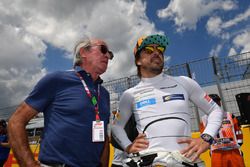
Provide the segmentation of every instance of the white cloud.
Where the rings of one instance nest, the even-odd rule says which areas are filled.
[[[250,38],[249,32],[249,28],[247,22],[249,22],[250,16],[250,6],[247,10],[242,13],[238,14],[232,19],[227,21],[223,21],[220,16],[216,16],[210,17],[208,21],[207,22],[206,27],[208,34],[209,34],[218,38],[218,39],[222,39],[222,43],[218,45],[222,46],[225,43],[232,45],[229,49],[228,54],[229,56],[234,55],[238,53],[241,53],[250,51],[250,42],[249,38]],[[219,54],[220,50],[223,50],[221,49],[215,48],[210,51],[210,55],[213,54]]]
[[[61,1],[59,0],[51,2],[42,0],[32,1],[31,0],[23,2],[22,0],[13,1],[5,0],[2,4],[10,6],[9,9],[16,12],[5,11],[5,16],[3,16],[4,21],[18,16],[18,20],[19,26],[23,28],[25,31],[54,46],[71,52],[74,44],[79,37],[87,35],[90,36],[104,38],[109,44],[111,49],[116,48],[114,50],[116,57],[112,63],[111,61],[112,70],[108,70],[108,73],[103,76],[106,78],[121,76],[130,74],[135,71],[134,64],[129,64],[126,62],[133,62],[133,47],[136,40],[140,35],[153,33],[157,32],[154,26],[145,15],[146,6],[140,0],[132,1],[113,0],[101,1],[80,1],[74,0],[70,2],[66,0]],[[15,16],[11,15],[15,12]]]
[[[240,50],[240,53],[244,53],[245,52],[250,51],[250,29],[247,30],[236,36],[233,40],[233,44],[234,44],[236,48]]]
[[[41,40],[36,37],[31,35],[20,29],[7,25],[0,24],[0,34],[1,38],[0,43],[0,93],[0,105],[1,107],[17,105],[24,99],[24,95],[28,95],[27,94],[41,76],[43,76],[46,71],[42,69],[41,63],[43,59],[42,55],[45,51],[46,47]],[[0,114],[5,111],[0,110]]]
[[[198,21],[205,17],[209,16],[206,26],[207,32],[211,35],[216,37],[222,40],[222,43],[218,44],[210,51],[209,55],[218,55],[225,48],[225,44],[231,44],[233,38],[235,37],[233,45],[234,49],[230,49],[230,54],[237,50],[238,52],[240,49],[240,52],[249,51],[248,39],[246,39],[242,43],[243,39],[239,39],[239,37],[247,36],[245,33],[246,29],[246,22],[249,21],[250,15],[250,6],[243,12],[237,15],[232,19],[225,21],[222,15],[223,13],[227,14],[227,12],[238,8],[239,2],[232,0],[188,0],[184,1],[180,0],[171,0],[167,7],[158,11],[157,14],[159,18],[171,20],[173,21],[177,28],[177,32],[182,32],[188,30],[195,30],[197,25]],[[241,35],[237,38],[236,36],[243,33],[242,32],[246,35]],[[245,25],[240,27],[240,24]]]
[[[1,51],[0,56],[0,89],[2,92],[0,95],[0,106],[7,106],[17,104],[26,96],[38,79],[46,73],[45,69],[41,70],[43,61],[46,55],[47,43],[57,48],[67,51],[66,55],[55,55],[59,57],[66,56],[72,51],[74,43],[80,38],[87,35],[91,37],[97,37],[105,39],[109,45],[110,49],[114,51],[116,57],[110,62],[108,72],[102,76],[107,79],[111,79],[130,75],[135,73],[135,69],[133,53],[133,48],[138,37],[145,34],[149,34],[158,32],[152,22],[151,23],[145,14],[146,8],[146,4],[138,0],[133,1],[113,0],[105,0],[107,1],[98,0],[94,1],[90,0],[78,1],[80,0],[56,0],[52,1],[48,0],[17,0],[0,0],[0,35],[1,33],[0,47]],[[17,98],[13,98],[14,93]]]
[[[216,36],[220,34],[222,30],[221,29],[222,21],[220,17],[214,16],[216,17],[210,17],[208,21],[207,20],[207,24],[206,27],[208,32],[213,35]]]
[[[241,22],[244,21],[248,20],[250,17],[250,7],[243,13],[238,15],[233,19],[228,21],[223,24],[222,23],[222,28],[224,29],[229,28],[235,25],[236,25]]]
[[[237,54],[236,50],[234,48],[230,48],[228,55],[228,56],[232,56]]]
[[[218,44],[217,46],[210,51],[209,55],[212,56],[219,56],[219,52],[220,52],[223,46],[224,45]]]
[[[220,38],[225,37],[225,35],[226,35],[228,39],[228,35],[225,34],[225,31],[234,26],[236,26],[241,22],[243,22],[249,20],[250,16],[250,8],[249,8],[243,13],[239,14],[234,18],[230,20],[226,21],[223,22],[221,18],[217,16],[210,17],[208,21],[206,26],[208,33],[214,36],[216,36]]]
[[[240,31],[237,31],[234,35],[230,35],[232,36],[232,39],[230,39],[230,42],[226,42],[218,44],[216,47],[211,50],[209,55],[212,56],[219,56],[220,51],[225,47],[228,46],[230,46],[228,53],[228,56],[236,55],[237,54],[249,52],[250,50],[250,28],[247,28]],[[244,54],[244,58],[246,59],[246,55]],[[226,34],[228,33],[223,33]],[[227,41],[226,39],[225,41]]]
[[[180,32],[186,30],[195,30],[197,22],[203,17],[208,15],[217,10],[221,10],[226,11],[236,8],[236,4],[231,0],[184,0],[186,1],[180,0],[171,0],[168,6],[164,9],[158,10],[157,15],[161,18],[173,20],[175,24],[177,27],[177,31]]]

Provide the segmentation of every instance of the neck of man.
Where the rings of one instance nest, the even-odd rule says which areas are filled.
[[[81,65],[81,68],[91,75],[92,80],[95,81],[99,78],[100,75],[99,75],[93,67],[89,66],[87,66]]]
[[[161,71],[157,70],[153,70],[147,71],[149,70],[143,71],[145,70],[141,69],[141,76],[144,78],[152,78],[162,73],[162,69]]]

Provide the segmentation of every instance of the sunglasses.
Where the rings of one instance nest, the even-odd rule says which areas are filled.
[[[101,53],[104,54],[108,53],[108,59],[112,60],[114,56],[112,51],[108,50],[108,49],[106,45],[89,45],[92,47],[99,46]]]
[[[155,46],[157,47],[151,46],[146,46],[145,48],[144,46],[144,51],[148,54],[152,54],[155,50],[163,55],[164,51],[165,51],[165,47],[161,46]]]

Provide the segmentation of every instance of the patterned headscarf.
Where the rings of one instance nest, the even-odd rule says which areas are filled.
[[[166,50],[166,46],[167,47],[169,43],[169,39],[164,35],[161,35],[157,34],[155,35],[143,36],[138,39],[136,45],[134,49],[134,55],[137,56],[138,52],[139,54],[141,50],[146,46],[150,44],[157,44],[164,47]]]

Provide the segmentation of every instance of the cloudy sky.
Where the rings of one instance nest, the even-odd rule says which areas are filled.
[[[115,57],[110,63],[107,72],[103,77],[106,81],[135,74],[134,60],[132,51],[138,37],[142,35],[158,33],[165,34],[170,38],[170,45],[165,56],[166,66],[174,65],[194,60],[211,56],[225,56],[237,54],[250,51],[250,0],[151,0],[146,1],[138,0],[25,0],[0,0],[0,92],[0,116],[5,117],[9,111],[13,111],[18,104],[24,99],[38,80],[47,73],[59,70],[66,70],[72,68],[72,52],[73,46],[78,39],[86,36],[102,38],[106,40],[110,48],[114,52]]]

